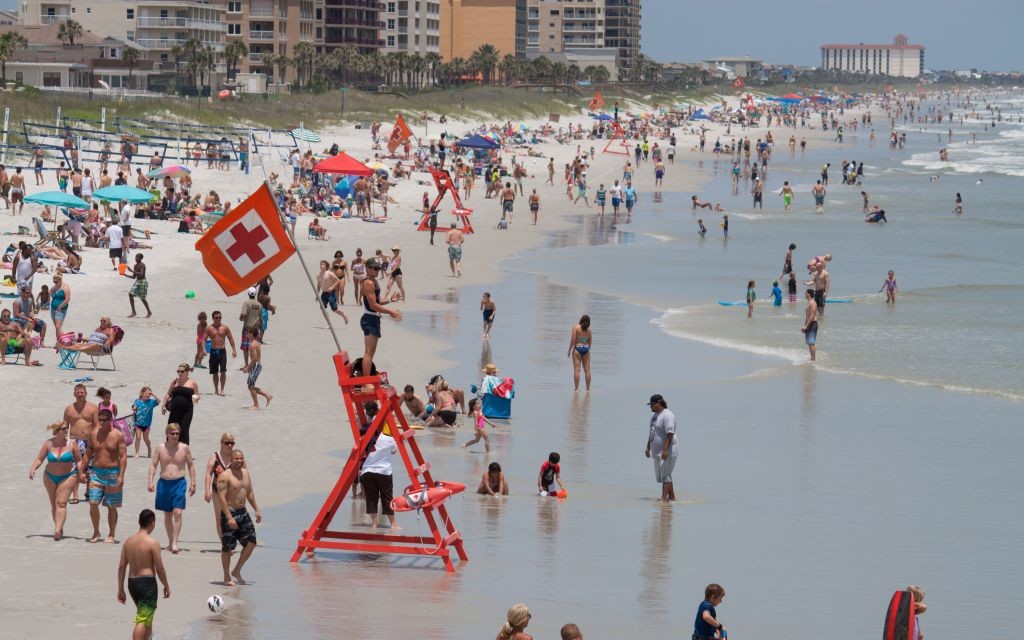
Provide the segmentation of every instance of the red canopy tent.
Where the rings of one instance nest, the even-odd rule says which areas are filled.
[[[321,161],[314,165],[314,171],[325,173],[349,175],[368,176],[373,174],[374,170],[343,152],[335,156]]]
[[[797,100],[802,100],[803,98],[799,95],[794,93],[790,93],[783,96],[782,97],[786,99]]]

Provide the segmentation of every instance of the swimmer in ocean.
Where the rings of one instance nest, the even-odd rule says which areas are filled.
[[[870,223],[887,223],[887,220],[885,210],[880,208],[877,206],[873,206],[870,212],[865,217],[865,222]]]
[[[958,215],[963,213],[963,202],[962,197],[960,192],[956,192],[954,213]]]
[[[883,284],[879,291],[879,292],[886,291],[886,304],[890,303],[894,304],[896,300],[896,292],[898,291],[898,287],[893,270],[889,270],[886,278],[883,282]]]
[[[483,319],[483,338],[488,340],[491,327],[492,327],[496,311],[496,304],[492,301],[490,293],[485,292],[482,297],[480,307]]]
[[[572,359],[574,372],[574,390],[578,390],[581,368],[584,372],[587,390],[589,391],[591,383],[590,354],[593,345],[592,340],[591,320],[589,315],[583,315],[580,319],[578,324],[573,327],[569,347],[567,354]]]
[[[788,212],[791,208],[793,197],[793,191],[788,181],[785,181],[782,189],[780,195],[782,195],[784,203],[784,210]]]
[[[698,225],[698,233],[699,237],[703,239],[707,232],[706,226],[704,224],[702,219],[698,219],[697,223]]]

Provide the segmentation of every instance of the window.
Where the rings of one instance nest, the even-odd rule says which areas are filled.
[[[16,83],[20,85],[24,83],[24,73],[20,71],[18,71],[15,75],[15,79]]]
[[[129,20],[134,20],[135,18],[135,9],[133,8],[128,8],[126,11],[126,18]]]
[[[134,41],[135,39],[135,32],[133,31],[126,31],[126,39],[130,41]]]
[[[392,48],[395,46],[395,36],[393,35],[388,35],[386,40],[387,46],[387,47]]]
[[[395,30],[395,20],[392,18],[388,18],[386,24],[386,29],[391,31]]]
[[[62,78],[60,72],[43,72],[43,87],[58,87],[62,86]]]
[[[394,13],[396,9],[396,3],[394,2],[388,2],[386,7],[386,11],[389,13]]]
[[[115,59],[119,57],[117,54],[118,53],[116,48],[111,48],[110,51],[109,56],[111,59]]]
[[[227,26],[229,31],[227,31],[228,35],[241,35],[241,24],[230,24],[230,22]]]
[[[320,22],[323,18],[322,12],[322,8],[317,8],[316,11],[316,20]]]
[[[229,1],[227,4],[227,11],[230,13],[241,13],[241,7],[242,3],[239,1]]]
[[[160,11],[160,16],[158,17],[166,19],[169,15],[168,10],[164,9]]]

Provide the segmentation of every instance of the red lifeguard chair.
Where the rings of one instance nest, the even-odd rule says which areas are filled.
[[[343,397],[355,443],[340,477],[311,525],[300,537],[290,562],[298,562],[304,552],[312,554],[316,548],[379,554],[391,554],[433,556],[442,558],[446,571],[455,571],[450,551],[453,547],[460,561],[468,561],[460,534],[449,517],[444,498],[462,490],[462,485],[433,480],[429,464],[425,460],[401,409],[399,398],[384,372],[374,376],[352,377],[347,352],[341,351],[333,356]],[[400,535],[372,532],[345,532],[329,530],[334,517],[358,476],[363,451],[386,424],[389,428],[411,483],[395,501],[405,506],[394,505],[396,511],[420,510],[430,528],[431,536]],[[376,401],[380,408],[365,434],[359,434],[359,426],[367,419],[362,405],[368,401]],[[437,523],[439,516],[444,530]]]
[[[619,123],[616,121],[611,123],[612,133],[602,152],[606,153],[630,156],[630,147],[625,132]],[[625,150],[621,150],[612,147],[617,139],[620,143],[614,147],[622,146]]]
[[[468,234],[474,232],[469,216],[473,213],[473,209],[463,207],[457,190],[454,186],[450,173],[445,169],[441,169],[431,166],[429,170],[439,193],[432,203],[429,210],[424,212],[418,227],[418,231],[430,231],[429,223],[430,211],[436,210],[447,192],[451,193],[456,206],[451,212],[462,224],[461,231]]]

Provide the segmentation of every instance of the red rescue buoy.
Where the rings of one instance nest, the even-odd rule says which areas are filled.
[[[392,509],[396,512],[403,512],[435,507],[453,495],[463,492],[465,488],[464,484],[446,481],[437,481],[433,487],[416,490],[411,486],[407,487],[402,495],[394,498],[391,502]]]

